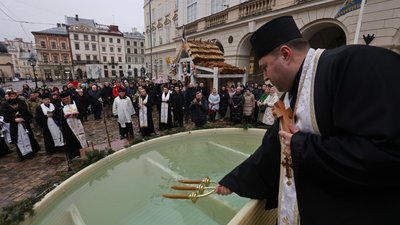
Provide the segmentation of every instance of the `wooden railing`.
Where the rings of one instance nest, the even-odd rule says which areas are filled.
[[[273,0],[252,0],[254,1],[250,1],[240,6],[239,11],[240,18],[243,18],[258,15],[272,9],[272,6]]]

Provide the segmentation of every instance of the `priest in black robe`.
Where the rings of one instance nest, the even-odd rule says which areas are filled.
[[[33,132],[30,126],[30,122],[33,118],[32,114],[24,107],[19,107],[19,100],[15,99],[8,99],[6,106],[0,114],[4,115],[4,122],[9,124],[9,130],[11,139],[11,143],[15,144],[17,149],[17,153],[20,160],[31,159],[39,150],[40,152],[40,147],[34,136]]]
[[[0,157],[11,153],[11,152],[6,142],[6,138],[8,130],[7,127],[6,123],[4,121],[4,117],[2,116],[0,116]]]
[[[183,119],[185,107],[185,100],[183,92],[181,91],[179,86],[175,86],[174,88],[174,92],[172,94],[171,99],[171,103],[174,121],[174,125],[176,126],[183,127]]]
[[[139,111],[138,115],[139,123],[139,130],[143,137],[150,136],[152,133],[155,134],[154,123],[153,124],[152,112],[153,102],[152,97],[148,94],[144,88],[140,88],[139,107]]]
[[[265,133],[261,146],[252,155],[223,178],[216,188],[217,193],[229,195],[232,191],[241,196],[258,199],[267,199],[266,209],[278,208],[280,179],[281,161],[281,144],[289,146],[297,200],[300,224],[304,225],[391,224],[400,224],[397,214],[400,208],[400,149],[400,106],[400,90],[397,86],[400,82],[400,55],[382,48],[357,45],[343,46],[335,49],[322,51],[309,48],[308,43],[302,37],[292,17],[282,17],[271,21],[263,26],[253,34],[251,41],[265,78],[270,80],[280,91],[286,92],[283,99],[294,112],[295,126],[291,126],[290,132],[280,131],[278,121]],[[309,71],[310,64],[313,69],[307,74],[312,77],[308,81],[305,71]]]
[[[64,149],[64,145],[63,136],[61,132],[60,126],[60,120],[54,120],[53,114],[56,108],[56,106],[50,102],[51,94],[49,93],[42,96],[42,102],[36,109],[36,121],[39,126],[42,130],[44,139],[45,149],[48,154],[52,154],[57,151],[61,151]]]
[[[76,104],[71,98],[71,94],[67,91],[63,91],[60,95],[61,101],[61,107],[54,110],[53,117],[56,120],[60,121],[60,125],[62,132],[65,145],[64,148],[66,152],[69,162],[76,157],[80,156],[80,149],[87,148],[88,146],[84,129],[81,121],[81,117],[79,112],[79,108]]]

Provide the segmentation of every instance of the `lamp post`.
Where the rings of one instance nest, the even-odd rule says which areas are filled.
[[[37,82],[37,77],[35,72],[35,68],[37,61],[37,60],[33,54],[31,54],[30,59],[29,57],[28,61],[32,67],[33,71],[34,78],[35,84],[35,88],[37,91],[38,87]]]

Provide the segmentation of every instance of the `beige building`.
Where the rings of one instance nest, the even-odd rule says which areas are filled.
[[[7,47],[8,51],[12,56],[12,63],[14,67],[15,77],[18,78],[23,78],[21,79],[29,78],[33,72],[31,67],[28,61],[31,52],[34,52],[34,47],[32,42],[26,42],[21,38],[16,38],[11,40],[6,38],[3,42],[3,44]]]
[[[14,70],[12,62],[12,56],[10,53],[9,54],[7,49],[0,41],[0,81],[3,82],[12,80],[14,76]]]
[[[192,1],[180,1],[176,11],[177,19],[175,25],[177,29],[173,38],[174,42],[167,45],[157,45],[157,40],[152,47],[153,58],[157,55],[167,56],[174,49],[178,51],[181,45],[181,39],[184,27],[186,39],[214,40],[220,47],[224,54],[226,62],[239,67],[246,68],[249,81],[262,81],[262,77],[257,64],[254,60],[254,54],[249,41],[252,33],[265,23],[276,17],[287,15],[292,15],[305,38],[309,40],[312,47],[317,48],[331,48],[348,44],[353,44],[357,21],[360,10],[353,11],[336,19],[335,15],[345,1],[331,0],[264,0],[240,1],[229,5],[224,10],[205,17],[196,17],[194,21],[187,23],[189,10],[189,6],[194,4],[201,5],[208,1]],[[396,0],[369,0],[365,6],[358,44],[367,44],[387,48],[400,53],[400,1]],[[158,25],[165,17],[160,20],[154,17],[151,28],[157,39]],[[145,18],[146,32],[146,44],[149,43],[149,21]],[[151,4],[151,8],[160,6],[160,1],[153,0]],[[145,17],[150,7],[149,1],[145,1]],[[202,7],[197,7],[197,14],[198,10]],[[156,8],[152,11],[156,12]]]

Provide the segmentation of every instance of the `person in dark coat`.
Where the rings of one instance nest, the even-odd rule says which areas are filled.
[[[93,113],[94,117],[95,120],[99,120],[101,119],[102,105],[102,95],[101,90],[98,89],[97,85],[92,85],[92,86],[91,90],[88,91],[89,101],[91,108],[91,112]]]
[[[236,89],[236,93],[232,96],[231,101],[231,120],[234,124],[241,123],[243,118],[243,111],[244,97],[242,93],[241,87],[237,87]]]
[[[74,95],[74,99],[78,108],[78,110],[80,113],[80,117],[82,121],[82,122],[87,121],[89,102],[89,96],[85,93],[84,93],[82,89],[76,89],[77,94]]]
[[[10,131],[11,141],[15,144],[17,148],[17,152],[20,159],[21,160],[29,158],[33,158],[34,154],[40,150],[40,147],[35,138],[32,130],[30,126],[30,122],[33,118],[33,117],[26,108],[20,108],[19,104],[17,99],[9,99],[7,103],[9,107],[5,108],[5,110],[1,113],[4,117],[4,122],[11,124],[10,125]]]
[[[189,118],[191,118],[193,122],[193,117],[192,116],[191,111],[189,108],[190,105],[195,98],[196,96],[196,90],[194,87],[193,83],[189,83],[189,84],[186,89],[184,94],[185,98],[185,120],[187,124],[189,122]]]
[[[303,38],[292,16],[275,18],[259,28],[250,38],[257,60],[265,79],[269,79],[281,92],[286,92],[279,104],[284,108],[275,107],[276,112],[285,112],[289,110],[293,112],[293,122],[289,121],[287,127],[281,120],[277,120],[264,136],[261,146],[247,159],[224,177],[215,188],[218,194],[228,194],[232,191],[243,197],[259,199],[266,199],[266,209],[278,208],[278,224],[284,224],[284,221],[297,224],[351,225],[355,224],[372,225],[380,224],[391,225],[399,225],[398,212],[400,205],[400,172],[400,106],[400,90],[397,86],[400,82],[400,55],[387,49],[363,45],[349,45],[327,50],[310,48],[308,42]]]
[[[189,107],[192,113],[193,121],[194,122],[196,127],[203,127],[206,122],[207,122],[208,106],[207,100],[203,97],[202,92],[198,91],[196,94],[196,98],[192,101]]]
[[[51,95],[47,94],[42,96],[42,102],[36,109],[36,121],[39,126],[42,130],[45,145],[45,149],[48,154],[52,154],[57,151],[62,151],[64,148],[64,143],[62,134],[59,125],[59,121],[54,121],[53,114],[56,108],[50,101]]]
[[[164,88],[163,86],[163,91],[160,95],[160,100],[159,98],[160,103],[159,120],[159,130],[169,129],[173,127],[173,122],[171,106],[171,98],[172,94],[169,90],[167,86],[165,86]]]
[[[221,90],[219,93],[220,96],[219,111],[221,119],[223,119],[225,118],[228,107],[229,106],[230,98],[228,91],[227,91],[225,86],[223,86],[222,85]]]
[[[61,107],[56,109],[53,114],[54,119],[60,121],[60,126],[62,131],[63,137],[65,144],[65,149],[69,162],[76,157],[80,156],[80,149],[89,147],[88,146],[85,133],[81,120],[79,109],[75,103],[72,99],[69,91],[65,91],[60,94],[61,101],[62,99]]]
[[[138,102],[139,108],[139,114],[138,118],[139,120],[139,128],[141,133],[143,137],[150,136],[153,132],[154,134],[156,133],[154,127],[154,125],[152,117],[152,112],[153,102],[151,96],[147,94],[146,90],[143,88],[141,88],[140,91],[139,104]]]
[[[112,116],[112,108],[114,97],[113,92],[113,88],[111,87],[109,82],[105,82],[103,87],[101,91],[101,95],[103,103],[103,106],[105,111],[106,117],[108,117]]]
[[[172,94],[171,105],[174,119],[174,123],[176,126],[183,127],[183,117],[185,109],[185,102],[184,95],[180,89],[179,85],[174,87],[174,91]]]

